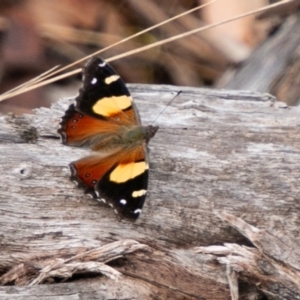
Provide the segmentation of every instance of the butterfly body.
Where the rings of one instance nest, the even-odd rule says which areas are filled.
[[[149,165],[147,151],[147,144],[158,130],[158,126],[142,126],[139,115],[128,90],[118,74],[106,63],[101,58],[92,58],[85,66],[83,70],[83,86],[75,100],[75,104],[70,106],[62,119],[61,126],[59,130],[63,144],[76,147],[89,148],[93,151],[91,155],[70,163],[71,175],[71,180],[85,189],[87,193],[113,207],[120,217],[134,221],[138,218],[144,203],[147,191]]]

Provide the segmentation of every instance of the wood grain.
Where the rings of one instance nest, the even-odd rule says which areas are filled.
[[[288,271],[298,275],[298,266],[290,259],[297,256],[295,249],[299,248],[299,202],[300,154],[299,109],[276,101],[272,95],[242,91],[217,90],[165,86],[129,85],[140,112],[144,124],[152,124],[158,115],[175,96],[172,102],[155,122],[161,128],[150,143],[150,170],[149,193],[142,214],[136,223],[130,224],[118,221],[112,209],[88,197],[69,180],[68,163],[87,154],[86,150],[64,146],[60,143],[57,132],[58,124],[64,111],[73,100],[65,99],[58,102],[50,109],[40,108],[32,115],[0,117],[0,161],[2,176],[0,191],[0,240],[1,244],[0,261],[0,281],[17,285],[0,287],[0,299],[36,299],[46,294],[45,299],[104,299],[112,298],[151,299],[230,299],[237,283],[242,284],[239,289],[240,295],[268,295],[268,285],[257,286],[258,276],[234,267],[232,261],[219,261],[217,253],[201,253],[194,248],[225,244],[251,247],[251,251],[264,252],[271,262],[280,260]],[[286,248],[278,246],[276,255],[265,247],[258,247],[252,238],[243,231],[243,227],[250,224],[262,231],[267,230],[279,239],[287,238],[292,243],[287,256]],[[109,247],[112,260],[101,257],[90,257],[85,253],[105,246]],[[98,263],[107,264],[122,274],[112,279]],[[285,289],[290,283],[290,277],[281,278],[286,274],[283,269],[280,279],[273,277],[274,282],[278,279]],[[130,252],[124,245],[128,240],[135,246]],[[76,267],[68,262],[79,256]],[[241,226],[229,220],[241,220]],[[273,241],[265,243],[272,249]],[[41,273],[46,276],[39,281]],[[292,296],[298,295],[296,288]],[[231,284],[231,295],[228,280]]]

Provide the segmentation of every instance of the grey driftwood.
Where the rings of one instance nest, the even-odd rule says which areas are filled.
[[[0,204],[1,223],[0,232],[0,299],[204,299],[212,300],[235,299],[253,299],[263,295],[268,299],[295,299],[300,296],[299,226],[300,192],[300,138],[299,108],[287,106],[270,95],[243,91],[216,90],[163,86],[130,85],[144,124],[156,123],[161,128],[150,142],[150,169],[149,192],[142,214],[136,223],[132,224],[118,221],[112,209],[88,197],[69,180],[68,163],[86,154],[86,150],[63,146],[58,139],[57,129],[60,118],[72,100],[66,99],[55,103],[51,109],[41,107],[32,115],[0,117],[0,161],[1,171]],[[166,104],[175,97],[172,102],[165,110]]]

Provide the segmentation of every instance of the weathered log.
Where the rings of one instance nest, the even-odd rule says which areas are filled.
[[[69,180],[68,163],[86,154],[86,150],[64,146],[60,143],[57,132],[58,124],[64,111],[73,100],[69,99],[58,101],[51,109],[43,108],[36,110],[34,115],[0,117],[0,162],[2,173],[0,192],[1,225],[0,230],[0,282],[16,286],[1,286],[0,299],[36,299],[47,293],[47,299],[71,299],[75,298],[90,299],[124,298],[143,299],[230,299],[230,292],[236,298],[237,282],[241,283],[239,293],[245,296],[263,293],[272,300],[267,285],[257,285],[259,275],[239,269],[227,256],[226,265],[212,253],[197,253],[194,247],[202,247],[230,243],[250,247],[249,253],[261,250],[240,227],[221,220],[219,216],[231,222],[225,213],[230,214],[262,230],[266,230],[280,239],[285,238],[292,242],[288,256],[285,248],[277,247],[276,256],[269,250],[269,261],[279,261],[284,264],[287,271],[297,275],[298,267],[289,259],[297,256],[299,244],[299,188],[300,167],[297,163],[300,157],[299,109],[276,101],[271,95],[241,91],[220,91],[203,89],[163,86],[130,85],[144,124],[151,124],[172,98],[176,97],[155,122],[161,128],[150,142],[150,170],[149,193],[140,218],[133,224],[118,221],[112,209],[88,197]],[[292,282],[289,277],[277,276],[274,272],[272,279],[282,291]],[[288,296],[279,299],[296,299]]]

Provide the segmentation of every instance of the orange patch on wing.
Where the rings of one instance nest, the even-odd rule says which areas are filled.
[[[115,169],[111,172],[113,173],[119,165],[126,165],[131,164],[137,161],[144,160],[145,156],[144,152],[144,148],[142,145],[134,149],[124,149],[112,155],[106,157],[102,157],[97,155],[86,157],[72,163],[76,171],[76,175],[74,174],[82,183],[91,188],[93,188],[96,182],[100,180],[107,172],[115,166]],[[123,182],[121,173],[119,173],[121,179],[116,178],[115,182]],[[127,180],[132,179],[128,178]],[[142,161],[142,163],[146,163]]]
[[[86,115],[81,114],[77,112],[74,112],[73,116],[69,119],[65,126],[65,132],[67,136],[67,144],[77,143],[81,141],[103,133],[113,132],[118,130],[119,125],[114,123],[110,123],[104,120],[97,119]]]
[[[80,181],[81,182],[90,188],[93,188],[97,181],[102,178],[107,171],[112,167],[111,162],[103,159],[96,156],[90,156],[81,159],[72,163],[72,164],[75,168],[76,172],[76,176]]]
[[[119,123],[123,125],[138,124],[140,124],[140,121],[138,120],[132,107],[130,109],[123,111],[117,113],[110,116],[114,121]]]

